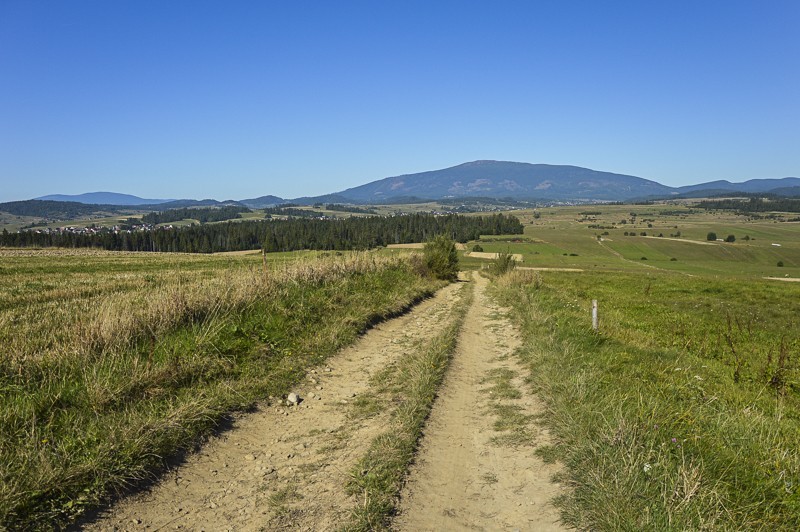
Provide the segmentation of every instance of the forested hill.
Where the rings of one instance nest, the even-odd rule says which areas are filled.
[[[9,233],[4,230],[0,235],[0,246],[17,247],[57,247],[68,248],[83,247],[122,251],[179,252],[202,253],[264,249],[268,251],[289,251],[305,249],[320,250],[347,250],[368,249],[389,244],[422,242],[442,233],[460,242],[476,239],[481,235],[522,234],[523,226],[515,216],[499,214],[480,216],[414,214],[401,216],[352,218],[332,220],[302,219],[234,222],[191,226],[180,228],[158,228],[150,230],[116,231],[101,229],[88,233],[50,231]]]

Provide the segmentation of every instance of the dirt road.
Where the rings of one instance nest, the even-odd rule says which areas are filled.
[[[476,275],[476,289],[474,303],[468,312],[451,367],[428,422],[416,464],[412,467],[394,529],[407,531],[478,530],[562,530],[557,512],[550,502],[560,491],[549,479],[558,471],[558,466],[546,464],[533,453],[536,446],[548,443],[548,436],[532,421],[542,407],[528,391],[523,378],[524,374],[512,354],[519,344],[517,335],[510,323],[485,294],[487,280]]]
[[[314,369],[296,391],[303,400],[298,406],[284,406],[276,400],[260,405],[256,412],[240,416],[232,428],[212,440],[150,489],[124,499],[84,527],[88,530],[191,530],[196,531],[303,530],[336,530],[346,524],[352,510],[359,502],[345,491],[352,469],[377,435],[386,429],[389,412],[381,409],[366,414],[378,377],[421,342],[438,334],[451,321],[451,311],[463,297],[465,282],[448,286],[408,314],[375,327],[352,346],[328,360],[327,365]],[[402,511],[396,527],[405,530],[501,529],[549,530],[558,517],[548,502],[557,490],[548,480],[556,468],[543,464],[533,453],[535,443],[547,441],[530,418],[539,410],[535,399],[526,393],[521,372],[510,355],[518,342],[510,324],[497,313],[485,294],[486,281],[475,275],[476,297],[469,311],[450,373],[427,428],[419,460],[413,469],[402,500]],[[495,430],[501,417],[509,430]]]

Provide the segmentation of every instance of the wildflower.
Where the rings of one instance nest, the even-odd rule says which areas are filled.
[[[649,473],[652,468],[652,467],[649,463],[645,463],[643,467],[643,469],[645,473]]]
[[[677,443],[677,438],[674,437],[671,439],[672,443]]]

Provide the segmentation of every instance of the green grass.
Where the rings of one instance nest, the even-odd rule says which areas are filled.
[[[522,326],[525,346],[520,355],[529,369],[533,386],[547,406],[544,420],[557,442],[544,452],[567,465],[563,479],[572,492],[559,501],[566,522],[581,529],[670,530],[725,529],[797,530],[800,526],[800,373],[798,369],[800,285],[741,278],[732,263],[727,276],[688,275],[659,270],[573,273],[541,273],[541,285],[534,289],[532,272],[517,271],[497,281],[500,300],[513,307],[515,320]],[[601,325],[599,334],[590,329],[590,299],[600,300]],[[789,358],[780,361],[782,350]]]
[[[392,411],[387,431],[373,440],[367,453],[352,470],[348,489],[361,503],[354,510],[345,530],[362,531],[387,529],[408,467],[416,451],[424,423],[428,416],[456,345],[456,340],[472,298],[472,287],[461,288],[469,291],[453,310],[446,328],[438,335],[421,343],[399,363],[398,367],[381,375],[384,388],[391,391],[394,397],[402,397],[402,402]]]
[[[0,528],[48,528],[71,521],[84,510],[140,479],[151,478],[167,457],[190,446],[214,429],[231,410],[244,408],[269,395],[280,396],[303,377],[306,370],[351,341],[372,322],[401,310],[442,284],[416,275],[405,262],[362,253],[347,257],[300,261],[282,266],[270,264],[265,275],[260,257],[51,252],[41,253],[3,251],[3,274],[8,281],[0,291],[0,341],[4,347],[0,368]]]
[[[557,268],[578,268],[586,270],[634,270],[644,272],[655,269],[688,273],[748,277],[781,276],[800,277],[800,223],[750,219],[730,213],[716,214],[677,205],[599,205],[539,209],[540,218],[533,218],[533,211],[516,211],[512,212],[526,223],[525,234],[482,238],[479,244],[489,253],[509,252],[522,254],[525,260],[519,266]],[[712,230],[721,238],[733,233],[738,239],[733,243],[714,242],[708,245],[705,235]],[[490,261],[467,258],[461,259],[464,268],[479,268]],[[601,215],[584,216],[579,213],[588,211],[601,212]],[[776,267],[779,260],[784,261],[784,268]],[[676,240],[670,240],[670,235],[681,234]],[[471,249],[475,242],[469,242],[466,248]],[[637,236],[623,236],[626,231]],[[664,238],[652,237],[663,233]],[[647,237],[638,236],[646,231]]]

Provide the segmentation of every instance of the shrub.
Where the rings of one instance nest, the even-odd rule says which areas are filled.
[[[734,235],[728,235],[725,240],[725,241],[730,243],[735,242],[736,239]]]
[[[777,263],[777,267],[784,267],[784,265],[783,261],[778,261]]]
[[[435,277],[439,279],[454,281],[457,277],[459,269],[458,264],[458,257],[454,241],[444,235],[439,235],[425,244],[424,251],[425,262],[430,273]]]
[[[647,257],[642,256],[640,260],[648,260]]]
[[[473,252],[483,252],[484,250],[480,244],[475,244],[472,249]]]
[[[715,241],[717,240],[717,236],[715,232],[709,232],[707,235],[707,241]]]
[[[497,257],[493,262],[490,268],[490,272],[495,275],[502,275],[513,270],[516,266],[516,262],[510,252],[500,252]]]

